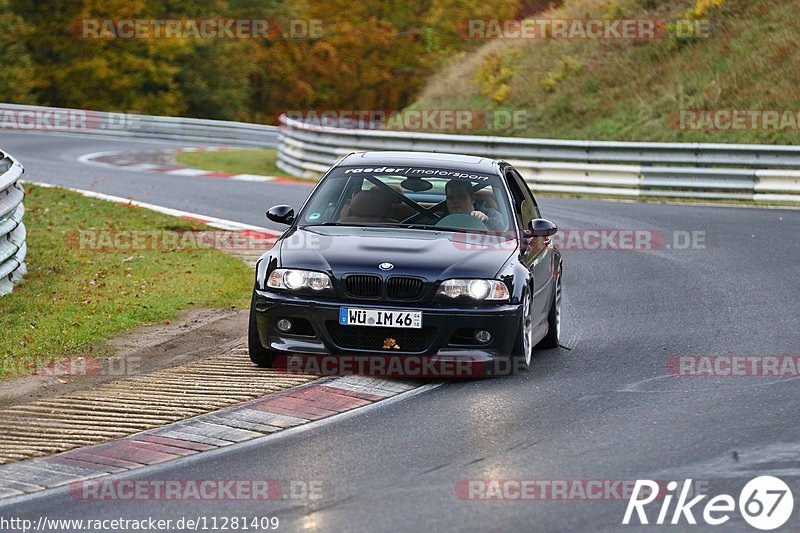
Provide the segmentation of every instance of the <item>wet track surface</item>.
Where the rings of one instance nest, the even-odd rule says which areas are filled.
[[[146,475],[155,479],[269,479],[320,483],[321,499],[289,499],[272,502],[79,501],[63,489],[0,506],[2,514],[30,518],[173,518],[207,516],[280,517],[282,530],[363,531],[467,530],[504,531],[619,530],[627,501],[479,501],[466,499],[456,490],[464,480],[569,480],[706,479],[714,492],[737,494],[747,480],[761,474],[778,473],[800,497],[800,379],[765,377],[676,377],[670,374],[671,357],[695,355],[798,355],[800,292],[798,278],[800,211],[541,199],[542,214],[565,229],[649,230],[666,239],[657,249],[638,251],[564,249],[565,348],[536,353],[531,373],[492,380],[451,382],[426,393],[292,432],[164,465]],[[86,166],[75,161],[78,156],[95,151],[173,146],[169,143],[144,143],[25,134],[1,134],[0,145],[27,166],[26,179],[86,189],[252,224],[267,225],[262,213],[273,203],[299,205],[311,189],[308,185],[248,183],[152,175]],[[691,249],[675,249],[676,232],[704,232],[704,245]],[[747,530],[747,526],[736,513],[725,530]],[[796,516],[784,529],[797,527]]]

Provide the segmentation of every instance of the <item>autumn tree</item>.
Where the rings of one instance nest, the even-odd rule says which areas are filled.
[[[473,18],[507,18],[515,15],[519,7],[519,0],[502,0],[491,3],[469,0],[423,0],[416,2],[393,0],[364,0],[357,2],[342,0],[317,0],[309,5],[304,14],[298,10],[295,14],[322,21],[323,35],[321,39],[282,41],[265,43],[259,62],[258,72],[253,77],[253,107],[265,118],[283,109],[399,109],[410,103],[428,78],[453,53],[477,47],[480,43],[468,40],[462,30],[466,21]]]
[[[35,103],[33,92],[34,79],[32,71],[33,63],[24,42],[24,21],[11,10],[8,0],[0,0],[0,101],[20,103]]]
[[[509,18],[519,13],[522,0],[422,0],[415,2],[395,0],[69,0],[46,2],[37,0],[0,0],[0,50],[6,67],[0,75],[0,98],[12,101],[34,101],[44,105],[271,122],[280,111],[290,109],[399,109],[409,104],[427,80],[449,57],[482,44],[467,38],[462,29],[468,19]],[[264,19],[288,25],[292,21],[309,24],[321,23],[322,35],[299,38],[278,32],[259,40],[202,40],[187,38],[151,39],[108,39],[88,38],[80,32],[80,21],[88,19],[143,19],[203,18]]]

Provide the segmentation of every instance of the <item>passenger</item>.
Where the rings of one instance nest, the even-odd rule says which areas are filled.
[[[481,221],[489,229],[493,231],[506,230],[506,223],[503,215],[499,211],[480,202],[476,203],[475,193],[469,181],[452,180],[447,183],[445,188],[447,203],[447,214],[469,214]]]

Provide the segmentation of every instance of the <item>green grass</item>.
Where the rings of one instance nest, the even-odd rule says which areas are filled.
[[[526,110],[527,123],[505,130],[495,125],[470,133],[549,138],[642,141],[674,141],[799,144],[800,132],[796,129],[771,130],[687,131],[676,127],[681,110],[750,110],[779,111],[800,109],[797,73],[800,69],[800,47],[794,45],[800,0],[729,0],[703,17],[711,20],[712,36],[688,41],[672,37],[644,42],[575,40],[503,40],[490,42],[471,55],[434,76],[412,108],[433,109]],[[684,19],[697,0],[654,1],[650,0],[566,0],[564,7],[542,14],[539,18],[605,18],[613,6],[613,18],[653,18],[667,20]]]
[[[25,224],[28,230],[28,274],[14,292],[0,299],[0,379],[24,372],[26,365],[50,364],[60,358],[103,353],[105,341],[117,334],[138,326],[173,319],[179,311],[191,308],[242,308],[247,305],[252,281],[250,269],[241,261],[216,249],[179,246],[162,249],[122,249],[82,247],[79,230],[118,232],[127,230],[164,231],[209,230],[204,225],[137,208],[86,198],[69,191],[30,186],[26,198]]]
[[[277,149],[243,149],[241,150],[227,150],[216,152],[186,152],[178,154],[176,158],[179,163],[190,167],[236,174],[249,174],[273,176],[289,176],[276,166],[277,156]]]

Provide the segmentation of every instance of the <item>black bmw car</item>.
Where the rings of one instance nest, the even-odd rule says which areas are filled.
[[[252,362],[270,368],[278,357],[298,354],[331,356],[388,354],[399,357],[422,357],[441,361],[466,360],[490,363],[506,357],[527,370],[534,347],[555,348],[559,342],[562,258],[548,238],[558,231],[555,225],[541,217],[537,203],[520,174],[506,162],[459,155],[409,152],[350,153],[325,174],[299,212],[284,204],[268,210],[268,219],[289,226],[273,247],[258,260],[250,314],[249,349]]]

